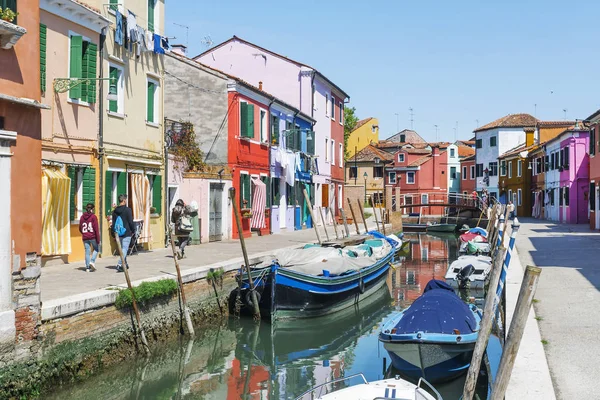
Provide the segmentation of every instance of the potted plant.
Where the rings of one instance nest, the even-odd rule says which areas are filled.
[[[0,7],[0,19],[12,23],[16,17],[17,15],[18,17],[19,13],[16,13],[9,8],[5,8],[3,11]]]
[[[157,209],[155,208],[157,207],[150,207],[150,214],[156,214]]]
[[[252,212],[249,210],[243,210],[242,213],[242,217],[245,218],[251,218],[252,216]]]

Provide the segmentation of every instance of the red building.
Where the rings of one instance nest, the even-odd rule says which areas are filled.
[[[471,193],[476,190],[475,161],[475,155],[471,155],[460,160],[461,170],[460,190],[463,195],[467,195]]]
[[[344,100],[347,96],[340,93],[336,93],[332,90],[331,137],[330,144],[331,148],[330,152],[332,161],[331,166],[331,186],[330,190],[336,199],[335,210],[336,215],[339,215],[339,209],[343,207],[343,201],[344,173],[344,114]]]
[[[590,226],[592,230],[600,230],[600,157],[599,153],[600,143],[600,109],[590,116],[586,119],[591,123],[590,129],[589,152],[589,175],[590,183],[589,198],[590,220]]]
[[[260,235],[269,234],[270,230],[270,217],[266,209],[267,199],[269,192],[265,187],[264,196],[255,195],[257,187],[264,185],[269,186],[269,112],[270,96],[257,88],[238,80],[234,83],[229,85],[228,92],[229,111],[228,124],[228,162],[231,168],[233,181],[232,185],[235,189],[235,198],[239,206],[244,237],[250,237],[252,230],[258,231]],[[234,227],[232,234],[233,238],[239,238],[235,223],[235,215],[231,214]],[[261,206],[252,203],[260,200]]]

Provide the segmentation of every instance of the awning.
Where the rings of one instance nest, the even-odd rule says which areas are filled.
[[[266,195],[266,185],[258,178],[252,176],[252,183],[254,186],[252,201],[252,214],[250,226],[252,228],[266,228],[265,221]]]
[[[45,256],[71,254],[70,221],[69,210],[71,179],[60,170],[52,168],[42,168],[42,255]]]

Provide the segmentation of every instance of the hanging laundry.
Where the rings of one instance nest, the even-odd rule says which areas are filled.
[[[121,46],[123,45],[123,16],[118,10],[114,13],[116,13],[116,22],[115,39],[115,43]]]
[[[145,32],[146,38],[147,51],[154,51],[154,35],[151,31],[147,31]]]
[[[128,31],[127,27],[128,27],[127,23],[127,19],[122,19],[123,28],[123,45],[126,50],[129,46],[129,38]]]
[[[153,34],[154,46],[154,53],[159,54],[165,54],[165,52],[163,48],[161,46],[161,39],[160,35],[156,34]]]
[[[295,155],[295,169],[298,171],[302,171],[301,164],[301,157],[300,153],[296,152],[298,153],[294,153]]]
[[[286,156],[287,160],[286,161],[285,176],[285,180],[288,185],[293,186],[294,186],[295,170],[295,157],[294,153],[287,153]]]
[[[139,47],[142,52],[144,52],[148,51],[147,41],[146,30],[140,26],[138,24],[137,28],[139,41],[139,44],[138,49]]]
[[[170,48],[169,42],[167,37],[161,37],[161,46],[163,49],[164,50],[169,50]]]
[[[138,42],[137,33],[137,23],[135,14],[128,10],[127,23],[127,33],[129,41],[129,51],[133,53],[133,44]]]

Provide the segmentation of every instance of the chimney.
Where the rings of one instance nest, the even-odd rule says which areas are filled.
[[[182,56],[186,56],[187,50],[187,46],[186,46],[182,44],[174,44],[173,43],[171,52]]]
[[[261,90],[262,92],[263,88],[263,82],[261,81],[259,81],[259,87],[258,85],[259,90]]]
[[[535,128],[533,127],[526,127],[528,128],[524,128],[524,129],[526,136],[526,141],[525,143],[526,147],[532,146],[534,144],[535,138]]]

